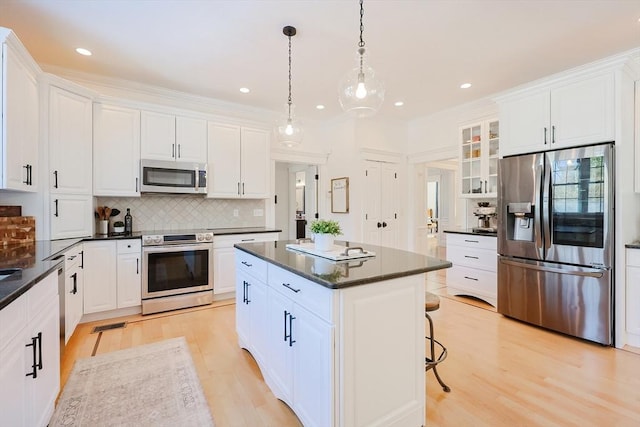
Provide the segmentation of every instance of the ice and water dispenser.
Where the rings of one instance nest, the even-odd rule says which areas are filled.
[[[534,217],[535,205],[529,202],[516,202],[514,203],[508,203],[506,215],[507,219],[507,225],[506,229],[507,233],[507,239],[517,241],[534,241]]]

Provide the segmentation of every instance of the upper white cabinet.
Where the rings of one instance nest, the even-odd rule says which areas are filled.
[[[264,130],[224,124],[209,122],[208,131],[209,144],[208,149],[208,197],[229,198],[252,198],[256,199],[269,197],[269,132]]]
[[[93,204],[93,197],[89,195],[57,194],[52,194],[50,198],[50,232],[52,240],[70,238],[90,236],[93,234],[94,215]]]
[[[462,196],[475,198],[486,197],[497,198],[499,139],[499,123],[496,119],[478,122],[464,126],[460,129],[461,140],[460,171]]]
[[[93,171],[93,179],[94,195],[100,196],[139,197],[140,145],[140,110],[99,103],[95,103],[93,107],[94,130]]]
[[[507,95],[498,99],[500,111],[500,122],[502,137],[501,155],[506,155],[555,149],[614,140],[614,73],[605,73],[558,83],[545,87],[521,91],[514,95]]]
[[[0,29],[2,55],[0,71],[0,113],[2,128],[0,134],[1,155],[0,174],[0,188],[25,191],[37,191],[38,163],[39,114],[37,75],[39,71],[36,64],[13,33],[5,29]]]
[[[49,168],[50,174],[49,185],[51,193],[92,195],[92,99],[65,89],[51,85],[49,89],[49,118],[48,123],[49,145]]]
[[[202,119],[183,117],[159,112],[141,111],[141,158],[148,159],[207,163],[207,121]]]

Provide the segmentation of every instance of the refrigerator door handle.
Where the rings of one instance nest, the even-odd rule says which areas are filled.
[[[551,190],[551,171],[550,162],[545,154],[544,182],[543,185],[543,207],[542,211],[544,243],[545,252],[548,252],[551,246],[551,223],[552,219],[551,202],[550,198],[552,197]]]
[[[542,177],[543,169],[542,165],[537,165],[536,168],[534,186],[535,190],[534,198],[536,206],[534,210],[534,220],[535,240],[535,244],[538,254],[539,259],[544,259],[544,253],[543,240],[544,236],[542,232],[542,209],[540,209],[542,204],[542,198],[541,194],[542,188]]]
[[[596,269],[592,269],[592,271],[584,271],[584,268],[579,270],[570,268],[548,267],[535,264],[532,264],[504,259],[500,259],[500,262],[505,264],[522,268],[540,271],[545,272],[550,272],[560,274],[565,274],[574,276],[578,276],[600,278],[604,276],[604,270]]]

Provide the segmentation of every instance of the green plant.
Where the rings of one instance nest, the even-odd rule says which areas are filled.
[[[330,234],[336,236],[342,234],[342,231],[337,221],[331,220],[315,220],[311,222],[310,229],[312,233],[317,234]]]
[[[113,223],[113,226],[116,227],[124,227],[124,222],[122,221],[117,221]]]

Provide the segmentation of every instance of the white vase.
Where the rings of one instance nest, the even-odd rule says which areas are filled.
[[[329,251],[333,248],[335,236],[328,234],[314,234],[314,241],[315,249],[319,251]]]
[[[108,220],[100,220],[99,219],[98,224],[97,234],[105,235],[108,234],[108,224],[109,224]]]

